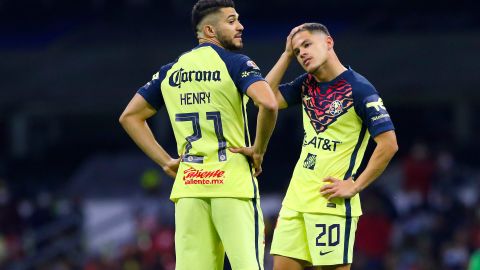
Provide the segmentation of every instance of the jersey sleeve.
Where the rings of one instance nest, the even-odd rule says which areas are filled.
[[[305,80],[307,76],[307,74],[303,74],[294,80],[290,82],[285,84],[280,84],[279,89],[283,97],[289,106],[292,105],[301,103],[302,84]]]
[[[366,84],[358,87],[354,93],[354,103],[355,109],[357,113],[367,127],[372,137],[376,137],[378,135],[382,133],[390,130],[394,130],[394,126],[381,98],[375,88],[371,85]]]
[[[237,89],[243,93],[245,93],[250,85],[258,81],[262,81],[264,79],[258,66],[248,57],[244,55],[238,54],[232,54],[224,60],[226,64],[231,77],[237,88]]]
[[[164,106],[164,101],[161,90],[161,83],[165,77],[167,72],[173,64],[168,65],[164,66],[156,73],[152,76],[152,80],[140,88],[137,92],[139,94],[152,106],[157,110]]]

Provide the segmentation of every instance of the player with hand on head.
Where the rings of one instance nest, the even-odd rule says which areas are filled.
[[[243,47],[242,36],[243,28],[232,0],[199,0],[194,6],[192,12],[192,24],[200,45],[181,55],[173,62],[162,67],[147,84],[140,88],[125,109],[120,118],[121,124],[137,145],[169,175],[175,179],[170,198],[175,204],[175,222],[176,270],[223,270],[225,251],[233,270],[263,270],[264,236],[264,224],[259,202],[259,194],[256,176],[261,173],[261,166],[276,120],[278,107],[275,96],[254,62],[244,55],[233,52]],[[179,158],[172,158],[155,139],[146,121],[165,105],[176,139]],[[246,104],[250,97],[259,108],[257,119],[257,131],[254,142],[250,142],[246,112]]]
[[[335,54],[333,40],[325,26],[318,23],[306,23],[293,29],[287,38],[285,50],[266,78],[273,90],[280,108],[301,104],[303,109],[304,137],[301,154],[293,173],[289,187],[285,196],[274,233],[271,252],[274,256],[274,270],[299,270],[308,267],[339,270],[350,269],[356,228],[361,211],[359,193],[380,176],[398,149],[393,125],[380,96],[372,84],[364,77],[349,67],[345,67]],[[306,72],[290,83],[280,84],[284,74],[294,57]],[[377,143],[371,156],[367,157],[365,153],[370,137]],[[368,163],[362,172],[361,163],[364,158],[369,158]]]

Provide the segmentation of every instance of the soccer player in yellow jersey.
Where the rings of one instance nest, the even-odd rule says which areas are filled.
[[[175,178],[170,198],[175,204],[175,220],[176,270],[222,270],[226,252],[233,270],[263,270],[264,236],[264,224],[259,202],[259,195],[256,177],[261,171],[261,165],[277,116],[277,102],[271,89],[262,76],[258,67],[247,56],[232,52],[243,47],[242,38],[243,27],[231,0],[200,0],[194,6],[192,12],[192,23],[200,45],[182,54],[173,62],[162,67],[147,84],[140,88],[120,117],[121,124],[135,143],[169,175]],[[164,105],[167,110],[177,144],[179,159],[171,157],[154,138],[145,120],[151,117]],[[257,130],[254,143],[250,143],[245,105],[250,97],[259,108],[257,119]]]
[[[360,202],[358,193],[365,188],[382,173],[398,148],[392,122],[378,93],[369,81],[349,67],[342,65],[335,53],[333,40],[325,26],[317,23],[307,23],[293,29],[287,39],[285,51],[266,77],[275,94],[280,109],[297,104],[302,104],[304,135],[301,155],[297,163],[287,192],[283,202],[274,234],[271,252],[274,256],[274,270],[296,270],[312,267],[316,269],[350,269],[355,232],[361,211]],[[306,72],[292,82],[279,85],[287,68],[294,56]],[[370,136],[376,141],[376,146],[363,172],[359,170]]]

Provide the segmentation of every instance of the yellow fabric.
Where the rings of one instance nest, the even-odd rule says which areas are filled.
[[[347,218],[343,216],[324,214],[316,214],[299,212],[282,206],[275,230],[270,253],[273,255],[279,255],[302,260],[313,266],[333,265],[349,263],[352,263],[355,234],[359,217],[352,217],[350,224],[347,225]],[[347,245],[347,255],[345,252],[345,245]],[[348,239],[345,234],[347,231]]]
[[[227,148],[246,146],[245,137],[249,141],[245,112],[245,105],[248,101],[248,97],[240,93],[231,78],[224,62],[214,49],[209,46],[197,48],[180,56],[178,60],[168,71],[165,78],[161,83],[161,90],[173,129],[178,148],[178,154],[184,156],[184,160],[180,165],[171,194],[172,201],[186,197],[226,197],[249,198],[258,197],[257,181],[252,175],[250,166],[247,159],[243,155],[231,153]],[[221,140],[225,141],[221,152],[222,147]]]
[[[351,209],[351,216],[360,216],[362,213],[359,196],[358,194],[350,199],[349,204],[352,206],[346,206],[345,199],[336,199],[329,202],[325,197],[320,194],[320,189],[324,184],[323,179],[330,176],[343,180],[350,166],[352,155],[358,143],[360,143],[351,172],[356,172],[363,158],[370,136],[367,129],[364,133],[363,139],[359,141],[360,134],[362,129],[362,123],[352,106],[323,132],[317,134],[310,121],[310,119],[303,109],[303,123],[305,134],[301,155],[296,165],[283,205],[291,209],[302,212],[319,213],[323,213],[343,216],[347,215],[347,207]]]
[[[263,269],[264,245],[264,228],[263,215],[260,209],[259,199],[255,199],[255,206],[252,199],[222,198],[180,198],[175,204],[175,215],[176,233],[175,237],[177,262],[176,270],[189,270],[193,269],[204,270],[222,270],[225,251],[233,270],[256,270]]]

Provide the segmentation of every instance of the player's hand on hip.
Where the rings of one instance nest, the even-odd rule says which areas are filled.
[[[356,195],[355,186],[354,182],[353,182],[352,178],[345,180],[340,180],[333,177],[327,177],[322,180],[327,184],[321,187],[320,192],[323,196],[326,196],[328,200],[336,198],[350,198]]]
[[[174,178],[176,177],[180,161],[181,161],[181,157],[180,157],[176,159],[171,159],[162,167],[165,173],[171,177]]]
[[[253,147],[241,147],[237,148],[229,148],[230,151],[234,153],[240,153],[246,156],[250,161],[255,171],[254,175],[255,177],[261,174],[262,170],[261,166],[263,162],[263,154],[257,153],[255,152]]]

